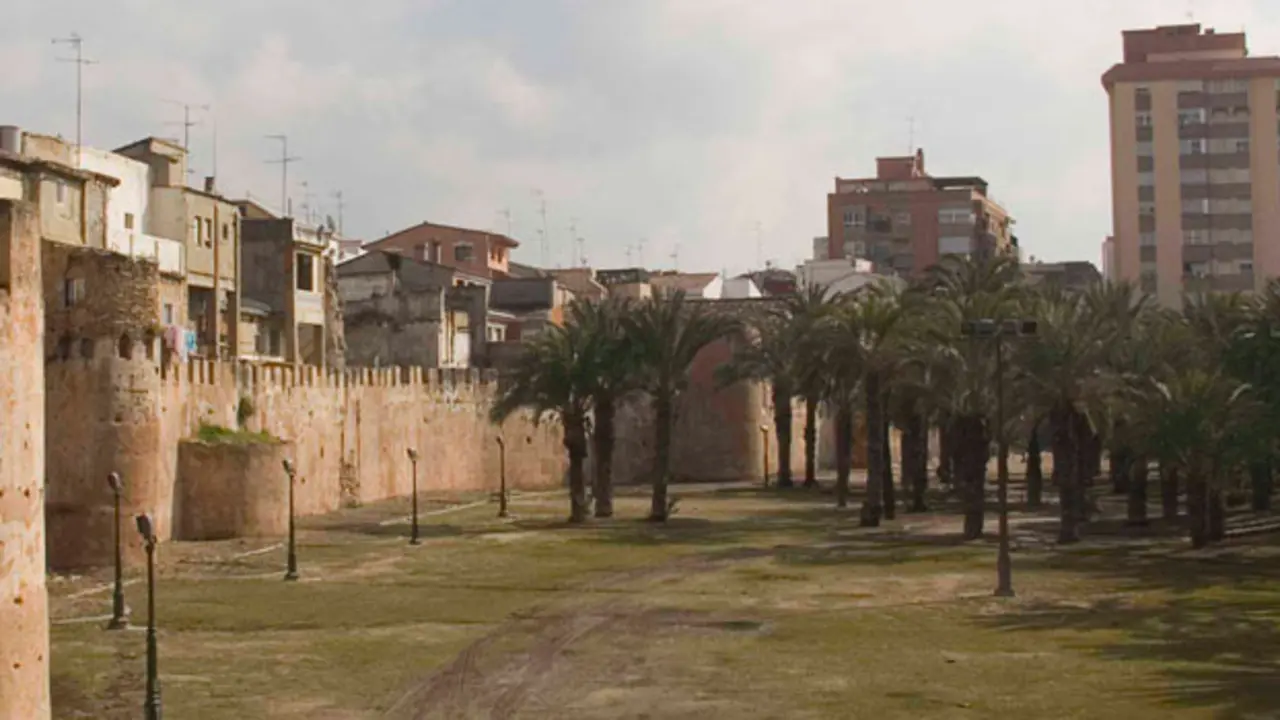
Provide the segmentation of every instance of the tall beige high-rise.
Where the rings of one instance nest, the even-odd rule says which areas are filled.
[[[1271,278],[1280,277],[1280,126],[1276,109],[1280,102],[1280,57],[1249,57],[1244,33],[1218,33],[1195,24],[1123,32],[1124,60],[1102,75],[1110,104],[1113,219],[1112,256],[1114,277],[1137,282],[1166,305],[1178,305],[1184,294],[1255,290]]]

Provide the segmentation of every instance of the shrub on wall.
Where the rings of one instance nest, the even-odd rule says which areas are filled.
[[[244,429],[248,419],[252,417],[256,410],[252,400],[249,396],[241,396],[238,403],[236,415],[238,428]]]
[[[209,444],[252,444],[263,443],[276,444],[282,441],[267,431],[253,432],[242,429],[232,429],[209,423],[202,423],[196,435],[196,440]]]

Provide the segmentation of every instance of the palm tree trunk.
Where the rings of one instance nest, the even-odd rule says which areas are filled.
[[[670,473],[672,427],[674,422],[673,399],[671,393],[659,391],[655,398],[655,462],[650,520],[656,522],[665,522],[668,518],[668,485]]]
[[[1206,515],[1207,533],[1209,542],[1219,542],[1225,539],[1225,514],[1224,493],[1219,488],[1210,488],[1206,495]]]
[[[1162,518],[1166,521],[1174,521],[1178,517],[1179,507],[1179,475],[1177,466],[1170,463],[1161,462],[1159,471],[1160,475]]]
[[[613,516],[613,496],[612,475],[613,453],[616,440],[615,433],[616,405],[611,397],[597,397],[595,405],[595,425],[593,439],[595,461],[595,475],[593,485],[593,494],[595,506],[595,518],[607,518]]]
[[[1147,526],[1147,513],[1149,462],[1145,456],[1136,456],[1130,464],[1132,476],[1128,484],[1127,519],[1130,526]]]
[[[867,474],[865,495],[860,514],[860,525],[864,527],[878,527],[883,511],[882,501],[884,492],[886,455],[885,451],[883,426],[884,422],[883,412],[884,408],[880,379],[876,373],[870,371],[866,376],[864,389],[866,398]]]
[[[1043,476],[1041,450],[1039,435],[1040,426],[1038,422],[1033,429],[1028,440],[1027,451],[1026,476],[1026,501],[1029,509],[1037,509],[1041,507],[1043,502]]]
[[[820,401],[818,397],[810,395],[805,398],[805,425],[804,432],[805,454],[805,472],[804,487],[813,487],[817,485],[816,475],[817,441],[817,410]]]
[[[1130,479],[1132,475],[1130,451],[1123,446],[1113,448],[1108,458],[1109,472],[1113,494],[1120,495],[1127,493]]]
[[[772,398],[774,409],[774,425],[778,449],[777,470],[777,485],[781,488],[789,488],[794,487],[791,464],[792,424],[791,392],[785,384],[775,382],[772,389]],[[765,468],[766,475],[769,469]]]
[[[895,478],[893,469],[892,436],[892,425],[889,414],[890,392],[887,388],[882,392],[884,401],[882,405],[883,416],[882,431],[882,443],[884,459],[883,512],[883,517],[891,520],[896,518],[896,493]]]
[[[938,426],[939,438],[939,462],[937,470],[938,479],[941,484],[950,485],[954,479],[955,451],[954,432],[955,434],[953,420],[944,414],[939,420]]]
[[[926,496],[928,484],[928,425],[923,415],[912,414],[902,429],[900,452],[901,456],[901,471],[904,485],[909,489],[911,499],[910,512],[923,512],[927,511]]]
[[[1075,437],[1077,441],[1077,459],[1075,467],[1077,475],[1073,488],[1073,507],[1078,525],[1087,524],[1091,519],[1090,493],[1095,480],[1101,469],[1100,439],[1091,429],[1087,417],[1077,411],[1072,411],[1076,425]]]
[[[571,507],[569,523],[583,523],[588,519],[589,510],[586,494],[585,463],[587,452],[587,443],[585,427],[585,418],[579,415],[570,415],[565,417],[565,438],[564,443],[569,455],[569,488]]]
[[[1060,526],[1058,540],[1060,544],[1076,543],[1079,539],[1078,512],[1076,506],[1076,487],[1078,474],[1076,470],[1079,454],[1076,445],[1074,413],[1072,409],[1058,407],[1051,413],[1050,420],[1053,431],[1052,449],[1054,466],[1053,471],[1059,497]]]
[[[1207,485],[1203,476],[1191,470],[1187,478],[1187,500],[1190,538],[1193,548],[1203,548],[1209,543],[1208,522],[1208,492]]]
[[[841,402],[836,410],[835,421],[835,440],[836,486],[837,508],[845,508],[848,504],[849,489],[852,461],[852,450],[854,422],[854,411],[850,402]]]
[[[1273,492],[1273,474],[1271,458],[1252,464],[1250,470],[1252,496],[1251,504],[1253,511],[1264,512],[1271,510],[1271,500]]]
[[[990,443],[984,419],[978,416],[967,416],[956,419],[954,440],[956,444],[955,481],[960,489],[964,507],[964,538],[969,541],[983,536],[985,508],[985,484],[990,452]]]

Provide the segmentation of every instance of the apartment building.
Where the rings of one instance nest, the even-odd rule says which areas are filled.
[[[202,190],[187,186],[187,155],[183,146],[168,140],[149,137],[116,149],[115,153],[149,166],[151,183],[145,221],[149,233],[183,243],[188,298],[186,313],[195,335],[195,352],[206,357],[234,357],[237,351],[240,313],[240,212],[236,205],[216,192],[214,178],[205,178]]]
[[[1244,33],[1220,33],[1191,24],[1123,32],[1123,60],[1101,77],[1110,102],[1113,229],[1109,258],[1115,278],[1137,282],[1166,306],[1176,306],[1187,293],[1252,291],[1280,273],[1280,149],[1277,107],[1280,103],[1280,57],[1250,57]]]
[[[835,178],[835,191],[828,196],[828,228],[826,260],[853,257],[871,260],[877,272],[910,275],[920,273],[946,255],[989,256],[998,253],[1016,253],[1016,239],[1012,232],[1013,220],[1007,211],[989,195],[987,182],[978,176],[935,177],[926,173],[924,153],[920,149],[912,156],[878,158],[876,177],[857,179]]]
[[[510,252],[519,246],[517,241],[500,234],[433,223],[424,222],[362,246],[365,251],[396,251],[420,261],[453,267],[468,273],[494,279],[508,277],[510,273]]]

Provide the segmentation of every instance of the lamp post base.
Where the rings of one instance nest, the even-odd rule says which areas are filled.
[[[296,581],[300,578],[296,571],[291,570],[286,573],[284,577],[284,581]]]
[[[105,629],[112,630],[125,630],[129,628],[129,623],[127,618],[119,617],[113,617],[109,622]]]

